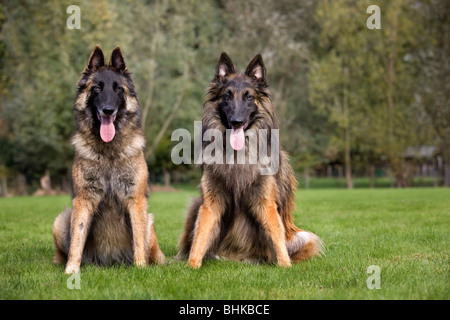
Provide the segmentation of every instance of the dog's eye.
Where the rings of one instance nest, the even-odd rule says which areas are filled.
[[[119,92],[123,91],[123,86],[120,85],[116,82],[114,82],[113,85],[113,89],[115,92]]]
[[[225,93],[223,96],[223,98],[226,102],[227,101],[231,99],[231,95],[229,93]]]
[[[98,93],[102,91],[104,86],[104,82],[103,81],[99,81],[97,84],[93,84],[92,89],[95,90],[93,91]]]
[[[249,94],[248,93],[246,97],[248,101],[249,100],[253,100],[254,99],[253,95]]]

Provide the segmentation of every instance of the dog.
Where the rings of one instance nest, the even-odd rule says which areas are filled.
[[[145,141],[141,124],[140,109],[133,83],[120,48],[116,47],[111,54],[109,64],[106,66],[103,51],[96,45],[79,80],[74,107],[76,131],[71,140],[75,150],[72,172],[73,190],[72,209],[68,208],[59,215],[54,222],[53,229],[55,252],[53,261],[57,264],[66,263],[65,274],[79,273],[81,263],[91,263],[103,266],[119,264],[142,266],[153,263],[165,263],[165,257],[159,247],[153,224],[153,216],[147,213],[148,183],[148,171],[143,152]]]
[[[266,79],[266,70],[261,54],[256,55],[247,67],[245,73],[237,73],[231,58],[223,51],[216,66],[215,76],[208,90],[203,107],[202,132],[212,129],[219,130],[221,134],[224,148],[232,147],[235,159],[238,151],[245,147],[246,157],[251,155],[247,131],[260,132],[265,128],[269,153],[277,156],[278,170],[272,174],[260,174],[265,167],[261,162],[240,164],[236,163],[213,163],[203,160],[200,188],[200,197],[194,199],[187,213],[184,230],[179,242],[178,259],[188,259],[188,265],[194,268],[200,268],[204,258],[224,257],[229,259],[254,263],[275,263],[283,267],[289,267],[294,262],[298,262],[323,253],[323,244],[319,237],[312,232],[301,230],[295,226],[292,212],[294,208],[294,193],[296,189],[296,180],[292,169],[288,162],[288,155],[280,150],[279,143],[273,143],[276,137],[270,132],[278,130],[278,123],[271,100]],[[203,152],[208,146],[209,142],[202,142]],[[264,143],[259,135],[258,144]]]

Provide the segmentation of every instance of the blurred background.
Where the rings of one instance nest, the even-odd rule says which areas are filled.
[[[241,72],[257,53],[261,53],[266,64],[268,81],[279,120],[282,146],[289,154],[301,188],[335,187],[340,188],[379,187],[450,186],[450,2],[445,0],[385,1],[344,0],[326,1],[263,0],[109,1],[1,1],[0,9],[0,196],[69,193],[73,149],[69,141],[74,131],[73,106],[77,81],[95,45],[101,46],[107,57],[115,46],[120,45],[133,78],[142,110],[147,144],[145,154],[151,174],[151,184],[170,186],[198,185],[201,171],[193,165],[173,165],[170,156],[172,147],[171,132],[177,128],[186,128],[193,133],[193,122],[201,119],[203,99],[214,72],[220,53],[226,50]],[[381,30],[366,28],[367,7],[374,4],[381,8]],[[80,6],[81,29],[68,29],[67,22],[71,14],[66,11],[70,5]]]

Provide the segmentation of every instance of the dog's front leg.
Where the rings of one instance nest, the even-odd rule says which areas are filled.
[[[147,263],[145,246],[147,225],[147,198],[143,195],[137,195],[131,199],[129,206],[128,205],[129,211],[132,230],[133,246],[134,258],[134,262],[136,266],[145,266]]]
[[[194,268],[198,268],[202,266],[202,261],[206,253],[211,247],[211,246],[220,234],[220,221],[225,209],[223,202],[219,195],[212,192],[207,192],[204,196],[203,202],[199,209],[198,215],[195,224],[193,241],[188,261],[188,265]]]
[[[277,211],[277,208],[275,202],[271,200],[267,200],[259,209],[257,213],[258,219],[263,227],[263,228],[271,241],[276,255],[278,265],[283,267],[287,267],[291,266],[290,258],[286,247],[285,234],[284,228],[280,217]]]
[[[71,236],[70,246],[67,265],[66,263],[65,273],[68,274],[79,273],[84,247],[92,219],[94,208],[91,201],[80,197],[75,197],[73,200],[73,210],[71,218],[70,232]]]
[[[218,235],[220,233],[217,230],[221,216],[218,211],[215,210],[208,205],[202,204],[199,210],[198,216],[194,233],[194,237],[192,246],[188,261],[189,265],[194,268],[198,268],[202,266],[202,261],[206,253]]]
[[[276,188],[275,181],[270,177],[267,184],[258,197],[261,197],[259,201],[255,201],[256,205],[253,209],[253,213],[262,226],[265,232],[272,244],[275,252],[278,265],[284,267],[291,267],[291,261],[287,250],[285,236],[285,229],[277,209],[276,200]]]

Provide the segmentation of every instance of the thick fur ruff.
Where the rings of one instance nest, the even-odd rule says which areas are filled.
[[[133,263],[140,266],[152,263],[164,263],[165,257],[159,248],[153,225],[153,216],[147,213],[148,183],[148,171],[143,152],[145,141],[141,127],[139,106],[132,82],[119,47],[113,51],[109,65],[105,66],[103,54],[100,48],[96,47],[91,55],[89,62],[78,83],[78,90],[74,108],[77,131],[72,139],[75,154],[72,171],[74,196],[72,201],[73,209],[66,209],[56,219],[53,226],[55,252],[54,263],[66,263],[66,273],[78,273],[81,263],[94,263],[99,265],[126,264]],[[100,133],[105,121],[109,131],[106,137],[114,139],[106,143]],[[104,112],[112,114],[106,116]]]
[[[288,158],[278,144],[271,145],[270,129],[278,129],[278,124],[265,79],[265,68],[260,55],[256,56],[248,66],[245,74],[236,72],[230,58],[223,52],[216,68],[216,75],[210,86],[204,103],[202,124],[204,132],[209,129],[219,130],[223,133],[224,149],[228,147],[226,130],[235,128],[236,119],[245,124],[244,128],[256,130],[266,129],[268,134],[269,153],[279,151],[279,168],[275,175],[261,175],[262,164],[227,164],[225,158],[222,164],[202,164],[203,173],[200,186],[201,197],[193,201],[187,214],[184,232],[179,242],[179,259],[188,258],[188,264],[195,268],[200,267],[204,258],[218,256],[241,261],[277,263],[282,266],[290,266],[292,262],[297,262],[322,254],[322,243],[318,236],[308,231],[301,230],[295,226],[293,214],[296,183],[294,173],[288,162]],[[247,159],[249,154],[249,139],[245,139],[245,144]],[[209,144],[204,142],[203,149]]]

